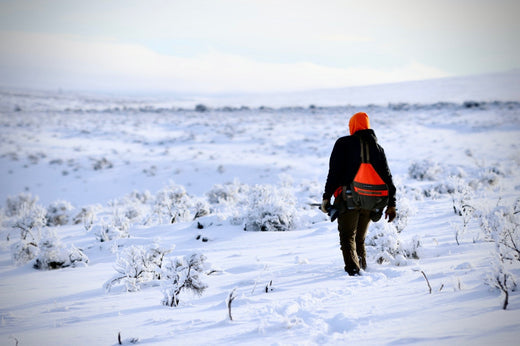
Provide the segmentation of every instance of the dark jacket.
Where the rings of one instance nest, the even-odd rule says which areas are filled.
[[[330,199],[336,189],[341,186],[348,185],[352,182],[361,164],[361,153],[360,138],[368,142],[370,155],[370,162],[376,171],[387,185],[389,190],[389,198],[388,207],[395,207],[395,195],[396,189],[393,183],[391,174],[383,148],[377,142],[377,137],[372,129],[358,130],[354,135],[346,136],[339,138],[336,142],[330,157],[329,170],[324,192],[323,199]]]

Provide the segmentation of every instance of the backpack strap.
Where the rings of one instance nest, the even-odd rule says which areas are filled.
[[[370,163],[370,155],[368,142],[365,141],[360,138],[361,156],[361,163]]]

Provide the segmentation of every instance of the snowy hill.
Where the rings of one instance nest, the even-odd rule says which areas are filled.
[[[278,95],[190,98],[134,97],[4,90],[0,93],[0,279],[0,343],[26,345],[108,345],[125,344],[161,345],[184,344],[410,344],[515,344],[520,336],[520,298],[515,285],[520,283],[520,178],[520,108],[518,74],[511,74]],[[392,225],[382,221],[372,224],[367,237],[368,269],[359,277],[348,277],[343,268],[336,225],[309,203],[320,202],[332,146],[337,138],[346,134],[349,115],[365,110],[385,151],[397,186],[398,219]]]
[[[520,101],[520,70],[507,73],[460,77],[453,77],[428,80],[376,85],[358,86],[334,89],[315,90],[303,92],[285,93],[243,96],[235,95],[208,100],[209,103],[219,105],[239,105],[244,104],[256,106],[269,106],[273,107],[318,105],[325,106],[352,105],[358,106],[373,105],[386,105],[390,103],[431,104],[442,102],[462,103],[468,101],[490,102],[495,101]]]

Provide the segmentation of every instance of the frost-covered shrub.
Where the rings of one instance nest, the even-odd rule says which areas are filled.
[[[453,194],[454,192],[454,187],[448,183],[443,182],[439,182],[428,187],[423,190],[423,195],[426,197],[434,199],[447,194]]]
[[[153,196],[147,191],[143,192],[137,192],[135,191],[118,200],[111,201],[109,205],[116,209],[117,209],[118,213],[128,220],[132,223],[136,222],[140,222],[151,213],[151,208],[148,203],[153,200]]]
[[[148,270],[145,253],[145,249],[141,246],[132,246],[122,250],[122,252],[118,254],[115,267],[117,273],[113,278],[106,282],[104,286],[107,291],[110,291],[112,286],[122,281],[127,291],[131,292],[140,290],[140,283],[150,281],[153,279],[153,274]]]
[[[504,294],[504,301],[502,306],[503,310],[506,310],[509,303],[509,293],[516,291],[517,285],[515,277],[511,271],[506,268],[507,264],[502,255],[499,251],[494,255],[491,270],[487,274],[485,279],[485,283],[491,287],[500,291]]]
[[[8,204],[5,213],[10,215],[5,222],[8,230],[6,240],[14,242],[11,246],[11,256],[15,264],[22,265],[35,258],[39,252],[38,248],[38,244],[41,238],[41,231],[46,224],[46,210],[41,206],[36,204],[37,198],[33,198],[31,195],[21,194],[13,198],[8,198]]]
[[[428,159],[425,160],[412,162],[408,170],[408,173],[411,178],[422,181],[427,180],[433,181],[437,179],[442,170],[438,163]]]
[[[393,257],[399,253],[400,245],[399,237],[397,232],[391,232],[391,229],[381,224],[377,223],[372,227],[371,227],[366,241],[366,245],[373,247],[376,251],[376,263],[382,263],[386,261],[390,262],[395,258]]]
[[[34,241],[29,241],[25,239],[21,239],[11,245],[11,255],[13,262],[17,265],[22,265],[30,261],[36,257],[39,253],[38,244]]]
[[[64,225],[68,224],[70,217],[70,211],[74,209],[70,203],[66,201],[57,201],[50,204],[47,208],[47,212],[46,216],[47,222],[47,226],[53,226]]]
[[[211,212],[217,213],[227,216],[232,224],[237,225],[242,225],[249,200],[249,196],[250,186],[239,182],[238,180],[236,180],[223,184],[216,184],[206,195],[211,207]]]
[[[36,269],[54,269],[72,266],[74,267],[80,264],[85,266],[88,262],[88,257],[79,249],[73,245],[65,246],[59,239],[54,231],[45,228],[41,233],[43,234],[38,233],[37,239],[20,239],[11,246],[11,253],[14,263],[18,265],[22,265],[34,259],[33,267]]]
[[[401,247],[403,255],[407,258],[418,259],[420,258],[420,249],[422,245],[422,243],[420,237],[416,235],[416,236],[412,237],[411,241],[407,242],[404,243]]]
[[[188,221],[190,218],[191,199],[186,192],[185,188],[183,186],[170,183],[171,184],[159,191],[156,195],[153,210],[153,216],[157,217],[159,224],[163,222],[165,216],[171,224],[180,221]]]
[[[489,211],[487,212],[479,212],[480,220],[480,227],[487,239],[493,240],[497,247],[497,251],[504,260],[515,261],[520,261],[520,198],[511,206],[498,205]]]
[[[11,196],[7,198],[5,212],[6,216],[11,217],[19,215],[23,211],[33,208],[36,204],[38,200],[38,197],[34,197],[30,194],[24,193],[20,193],[19,195],[11,197]]]
[[[406,204],[399,204],[399,209],[393,222],[392,223],[391,227],[395,228],[397,233],[400,233],[407,227],[410,210]]]
[[[117,210],[112,214],[112,219],[99,225],[94,226],[92,229],[97,240],[101,242],[107,242],[116,239],[129,238],[128,230],[130,226],[130,222],[126,217],[119,214]]]
[[[73,222],[74,224],[78,224],[82,223],[87,231],[91,230],[96,219],[98,213],[102,208],[98,205],[95,205],[91,206],[83,207],[79,213],[73,218]]]
[[[129,203],[124,205],[117,207],[118,213],[122,215],[122,218],[128,220],[129,224],[130,223],[140,222],[143,217],[149,213],[149,208],[141,204]]]
[[[486,283],[491,287],[500,290],[504,295],[503,310],[507,308],[509,300],[509,294],[517,289],[517,285],[514,274],[508,268],[518,267],[518,263],[520,260],[520,197],[510,206],[504,206],[499,204],[489,211],[485,212],[479,210],[480,226],[487,239],[491,239],[495,245],[495,254],[492,259],[493,265],[486,279]]]
[[[236,204],[246,199],[249,191],[249,186],[241,183],[236,180],[232,183],[218,184],[214,185],[212,189],[207,193],[209,203],[214,204]]]
[[[375,259],[377,263],[381,264],[385,262],[391,263],[395,265],[406,265],[407,263],[406,258],[419,259],[419,249],[421,245],[420,237],[416,236],[408,243],[403,243],[396,228],[386,223],[376,223],[371,228],[367,237],[366,245],[371,247],[375,254]]]
[[[161,279],[165,257],[168,254],[173,250],[173,247],[169,249],[159,247],[155,244],[147,248],[140,246],[132,246],[124,249],[118,254],[115,267],[117,274],[105,283],[104,287],[108,292],[115,285],[121,282],[124,284],[126,291],[138,291],[143,283],[150,282]]]
[[[400,233],[407,227],[409,218],[416,214],[416,209],[412,201],[408,198],[408,194],[404,184],[397,183],[396,200],[396,204],[398,207],[398,211],[396,217],[389,227],[394,227],[398,233]]]
[[[127,229],[122,229],[118,227],[111,223],[105,223],[103,224],[94,226],[92,229],[97,240],[101,242],[108,242],[115,239],[128,238],[129,236]]]
[[[194,254],[181,258],[171,259],[165,263],[161,280],[161,286],[163,294],[162,304],[172,307],[177,305],[178,307],[180,294],[184,291],[190,291],[199,295],[203,293],[208,286],[203,280],[204,271],[206,268],[206,258],[203,254]]]
[[[208,203],[208,202],[203,199],[197,198],[199,199],[194,199],[193,203],[194,215],[193,220],[206,216],[210,214],[210,207]]]
[[[244,229],[248,231],[288,231],[292,229],[294,225],[297,212],[296,207],[296,199],[289,189],[279,187],[270,185],[256,185],[249,191],[249,201],[247,211],[245,217],[245,225]]]
[[[153,196],[148,190],[142,192],[136,191],[134,191],[127,195],[126,198],[127,199],[132,201],[136,201],[142,204],[146,204],[153,200]]]
[[[37,243],[41,237],[40,232],[42,228],[46,225],[46,210],[40,205],[29,203],[23,203],[17,211],[16,216],[11,219],[11,228],[15,230],[19,235],[19,239],[31,241]]]
[[[505,175],[495,167],[491,167],[493,168],[485,168],[481,170],[480,169],[478,182],[484,185],[485,186],[492,186],[496,185],[499,181],[501,176]]]
[[[73,266],[74,267],[80,264],[85,266],[88,262],[88,257],[79,249],[73,245],[66,247],[59,239],[54,231],[47,230],[38,244],[38,255],[35,260],[33,267],[36,269],[40,269],[44,270],[49,269],[55,269]]]
[[[462,217],[462,225],[454,225],[455,229],[455,236],[457,244],[460,244],[460,241],[464,233],[466,233],[469,224],[473,216],[475,209],[471,204],[474,196],[474,190],[468,185],[466,181],[460,178],[456,177],[450,178],[450,183],[454,186],[452,195],[453,209],[454,213]]]
[[[130,204],[125,207],[122,211],[126,219],[127,219],[132,222],[138,221],[142,216],[146,214],[146,213],[145,209],[138,205],[132,204]]]
[[[175,246],[168,248],[163,248],[156,244],[154,244],[147,248],[145,255],[145,260],[147,264],[147,268],[152,272],[154,280],[160,280],[163,270],[163,266],[166,260],[165,256],[172,252]]]

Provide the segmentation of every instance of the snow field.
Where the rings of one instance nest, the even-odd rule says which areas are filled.
[[[479,224],[498,204],[513,208],[520,188],[519,166],[520,105],[493,102],[477,108],[455,104],[364,107],[386,152],[398,190],[398,220],[390,225],[382,221],[372,224],[367,238],[368,268],[360,277],[349,277],[344,273],[336,225],[307,203],[320,202],[331,150],[336,138],[345,134],[348,118],[357,108],[285,109],[198,112],[182,110],[130,111],[113,99],[98,100],[96,108],[86,108],[82,98],[68,100],[82,111],[59,110],[60,101],[39,101],[35,95],[3,96],[0,120],[0,199],[3,209],[0,251],[0,339],[4,344],[43,345],[69,345],[116,344],[119,331],[124,344],[154,344],[351,344],[514,344],[518,339],[520,302],[517,291],[511,290],[507,310],[502,310],[503,293],[486,284],[485,277],[494,271],[492,264],[497,246]],[[60,199],[73,205],[67,223],[42,227],[54,230],[62,244],[73,244],[87,255],[89,263],[55,270],[34,270],[34,259],[18,266],[12,262],[12,246],[17,233],[12,230],[15,217],[6,215],[7,199],[25,192],[40,198],[36,203],[45,207]],[[103,285],[114,275],[117,256],[133,246],[149,247],[154,244],[173,251],[167,257],[180,257],[198,253],[207,257],[206,289],[201,296],[183,291],[178,307],[164,306],[159,279],[137,283],[135,292],[128,292],[123,281],[107,292]],[[454,214],[458,197],[480,211],[468,216],[468,224],[455,240],[466,214]],[[248,223],[262,221],[288,230],[283,232],[243,232]],[[72,221],[85,206],[95,211],[91,229],[84,221],[75,225]],[[520,271],[519,259],[505,260],[505,269],[518,284]],[[231,303],[232,322],[229,318],[228,298],[234,290],[235,298]],[[13,112],[9,105],[20,104],[21,111]],[[460,186],[470,187],[466,196]]]

